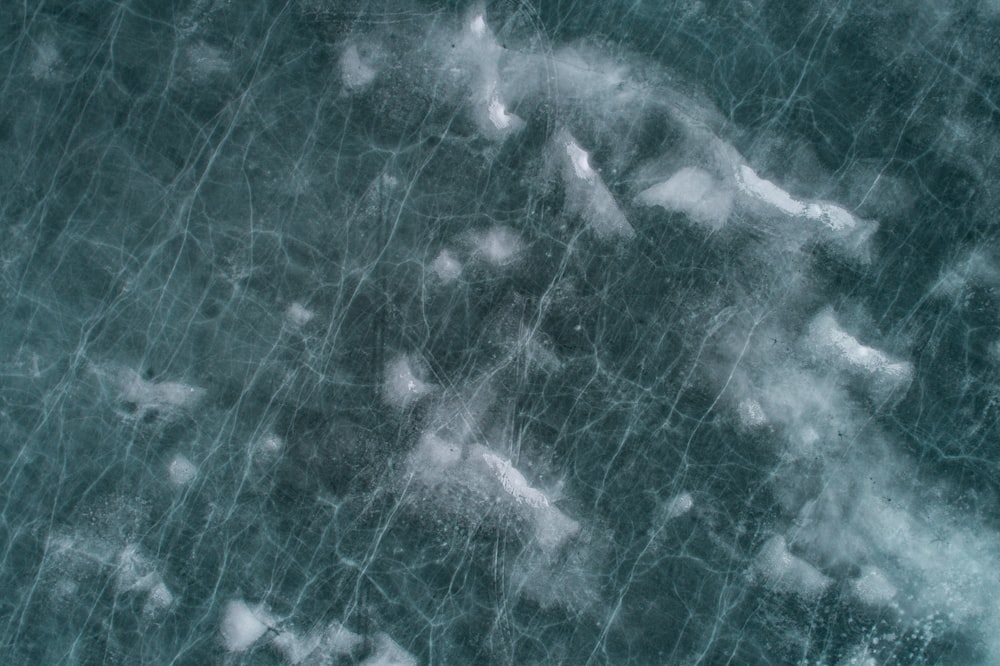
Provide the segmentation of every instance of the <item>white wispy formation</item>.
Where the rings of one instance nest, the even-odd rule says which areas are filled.
[[[274,625],[275,621],[262,605],[251,607],[241,598],[227,603],[223,613],[221,628],[221,636],[225,649],[230,652],[244,652],[250,648]]]
[[[348,44],[343,48],[339,61],[341,80],[346,90],[354,91],[364,88],[374,80],[377,74],[376,70],[368,63],[364,61],[356,45]]]
[[[678,171],[666,181],[648,188],[640,193],[636,199],[645,206],[659,206],[668,211],[685,214],[697,223],[705,225],[713,229],[721,228],[726,222],[733,208],[733,193],[724,183],[703,169],[695,167],[685,167]]]
[[[569,132],[563,129],[558,131],[553,140],[553,158],[559,165],[565,192],[565,205],[569,212],[582,218],[588,227],[600,238],[605,240],[633,238],[635,232],[599,174],[590,163],[590,156]]]
[[[414,369],[415,361],[408,355],[402,354],[389,361],[386,368],[383,395],[386,402],[391,405],[400,408],[408,407],[432,391],[434,386],[419,379]]]
[[[775,535],[766,542],[758,553],[754,564],[756,573],[775,591],[793,593],[806,597],[816,596],[826,589],[833,581],[823,574],[813,565],[791,553],[783,535]]]

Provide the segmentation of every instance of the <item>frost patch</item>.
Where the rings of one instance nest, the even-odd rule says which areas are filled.
[[[225,649],[230,652],[244,652],[253,646],[274,624],[274,620],[262,605],[258,605],[252,608],[242,600],[235,600],[227,603],[225,608],[221,625],[221,636]]]
[[[363,61],[356,45],[350,44],[342,51],[339,63],[341,78],[345,88],[352,91],[363,88],[373,81],[377,73],[371,66]]]
[[[401,355],[389,362],[385,372],[385,385],[383,394],[386,402],[391,405],[400,408],[408,407],[433,390],[434,386],[419,379],[414,369],[415,363],[409,355]]]
[[[184,455],[177,454],[171,461],[168,466],[168,474],[171,482],[175,485],[185,485],[194,479],[197,474],[197,467],[188,459]]]
[[[644,205],[661,207],[668,211],[685,214],[697,223],[716,229],[720,228],[726,223],[733,206],[733,196],[730,190],[724,187],[723,183],[704,170],[696,167],[687,167],[678,171],[666,181],[645,190],[638,195],[637,200]]]
[[[635,233],[619,206],[599,175],[590,164],[590,156],[568,131],[560,130],[555,137],[555,160],[560,163],[563,183],[565,187],[566,207],[571,213],[582,218],[598,237],[604,240],[633,238]]]
[[[774,591],[792,593],[807,597],[817,596],[833,582],[812,565],[789,551],[784,536],[775,535],[765,543],[756,557],[754,565],[755,570]]]

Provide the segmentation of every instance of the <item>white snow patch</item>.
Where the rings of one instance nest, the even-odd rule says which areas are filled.
[[[745,427],[751,428],[763,425],[767,422],[767,417],[760,403],[755,398],[747,398],[739,402],[737,409],[741,423]]]
[[[888,603],[896,596],[896,589],[880,569],[872,566],[864,566],[862,570],[860,576],[851,583],[851,588],[855,596],[861,601],[870,605],[883,605]]]
[[[507,227],[499,226],[490,229],[484,232],[473,233],[471,237],[475,248],[475,254],[494,266],[505,266],[513,262],[521,252],[523,248],[523,243],[517,233]]]
[[[669,500],[666,506],[666,518],[671,519],[676,518],[687,513],[693,508],[694,504],[693,498],[689,492],[684,492],[675,496]]]
[[[295,326],[300,327],[306,325],[314,318],[315,314],[300,303],[294,301],[286,310],[286,319]]]
[[[545,507],[549,505],[548,498],[541,492],[531,487],[523,475],[513,466],[509,460],[503,459],[492,453],[487,452],[482,454],[483,459],[496,476],[504,490],[514,498],[517,503],[524,503],[532,507]]]
[[[168,466],[168,472],[171,483],[175,485],[183,485],[188,483],[196,477],[198,469],[189,459],[179,453],[171,461]]]
[[[272,645],[285,656],[289,663],[296,665],[304,663],[313,664],[325,664],[350,655],[363,643],[363,638],[337,622],[333,622],[328,627],[311,631],[303,636],[292,630],[284,630],[272,640]]]
[[[762,178],[750,167],[744,164],[737,169],[737,185],[743,192],[752,197],[770,205],[790,216],[800,216],[805,214],[805,207],[804,203],[793,197],[787,192],[768,180]]]
[[[375,638],[375,647],[373,653],[361,662],[361,666],[417,666],[417,659],[403,648],[385,633],[378,633]]]
[[[229,601],[225,608],[221,628],[221,636],[226,650],[230,652],[244,652],[255,644],[268,630],[274,623],[273,619],[262,606],[249,607],[244,600]]]
[[[805,597],[816,596],[828,587],[832,581],[812,565],[804,560],[792,554],[788,549],[785,538],[781,535],[775,535],[765,543],[755,560],[754,566],[756,571],[774,591],[795,593]]]
[[[145,379],[136,371],[123,368],[107,371],[99,369],[95,371],[100,375],[110,374],[117,385],[120,399],[135,405],[137,417],[141,417],[151,411],[159,411],[169,413],[179,410],[192,408],[204,397],[205,389],[178,382],[155,382]]]
[[[445,248],[437,256],[430,265],[431,270],[442,282],[450,282],[455,280],[460,276],[462,269],[461,263]]]
[[[484,16],[480,14],[475,15],[470,23],[470,29],[474,35],[481,37],[486,35],[487,31],[487,27]]]
[[[414,371],[414,362],[409,355],[400,355],[388,363],[385,373],[384,399],[388,404],[401,408],[408,407],[433,390],[434,386],[419,379]]]
[[[524,125],[524,121],[518,116],[507,111],[505,105],[495,93],[490,95],[487,110],[489,120],[493,124],[496,129],[511,132],[521,129]]]
[[[560,130],[555,137],[556,159],[562,166],[562,179],[565,187],[566,207],[572,214],[580,216],[599,238],[606,240],[617,238],[631,238],[635,233],[619,206],[599,175],[590,164],[590,154],[565,130]]]
[[[344,87],[349,90],[356,90],[364,87],[373,81],[377,73],[371,66],[363,61],[356,45],[350,43],[342,51],[339,63],[341,77]]]
[[[871,380],[877,393],[881,396],[887,391],[907,385],[912,375],[912,365],[908,362],[895,360],[882,351],[865,345],[842,329],[831,311],[828,308],[815,317],[809,328],[809,342],[813,351],[834,360],[847,370]]]
[[[731,213],[733,202],[733,195],[722,183],[705,170],[695,167],[687,167],[679,170],[665,182],[653,186],[640,193],[637,198],[640,203],[649,206],[660,206],[668,211],[683,213],[696,222],[717,229],[723,226]]]

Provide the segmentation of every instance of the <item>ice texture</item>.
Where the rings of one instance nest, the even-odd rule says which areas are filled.
[[[1000,5],[997,1],[743,2],[312,0],[272,3],[200,0],[188,2],[5,2],[0,11],[0,641],[3,664],[477,664],[655,664],[990,665],[1000,663],[1000,157]]]

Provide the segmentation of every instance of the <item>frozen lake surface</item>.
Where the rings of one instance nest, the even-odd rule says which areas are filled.
[[[597,665],[788,664],[818,666],[988,665],[1000,663],[1000,10],[997,0],[656,2],[605,0],[389,1],[39,0],[0,9],[0,663],[8,664]]]

